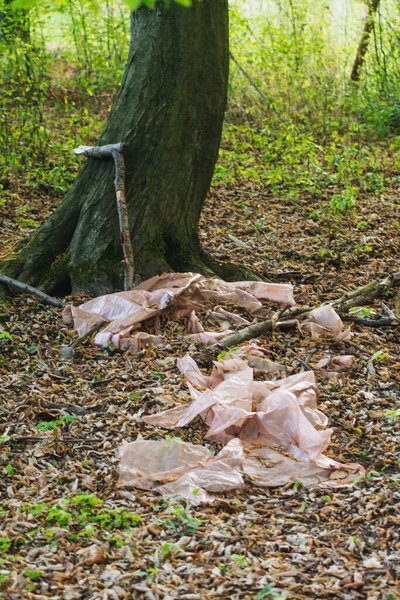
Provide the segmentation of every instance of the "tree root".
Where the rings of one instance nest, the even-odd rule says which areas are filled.
[[[201,258],[205,265],[211,269],[215,275],[226,281],[251,281],[255,280],[260,281],[265,281],[265,278],[261,277],[258,273],[244,266],[231,263],[223,263],[218,261],[211,255],[202,250],[201,251]]]

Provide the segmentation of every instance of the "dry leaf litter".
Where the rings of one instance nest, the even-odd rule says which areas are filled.
[[[212,463],[231,445],[232,456],[240,461],[241,427],[225,432],[230,441],[207,437],[216,414],[200,415],[172,433],[144,419],[181,406],[182,414],[192,406],[187,385],[174,360],[195,353],[197,348],[187,336],[187,322],[159,316],[146,320],[143,333],[165,337],[161,346],[119,352],[87,342],[76,350],[73,360],[64,360],[58,349],[74,338],[71,329],[59,330],[60,312],[24,295],[2,307],[2,327],[13,339],[1,338],[1,467],[0,596],[9,599],[124,599],[293,598],[394,599],[399,597],[400,530],[399,526],[399,331],[397,327],[370,329],[352,325],[352,339],[335,340],[333,334],[313,338],[312,318],[309,332],[296,330],[265,335],[256,342],[263,351],[237,351],[234,358],[224,355],[215,368],[222,369],[234,359],[253,371],[253,384],[276,386],[287,377],[316,377],[319,393],[319,426],[325,426],[324,414],[333,432],[326,456],[328,461],[362,464],[367,472],[350,486],[327,488],[320,485],[303,486],[298,480],[273,488],[256,487],[252,472],[240,471],[245,487],[221,493],[210,490],[215,502],[198,507],[185,501],[162,497],[154,491],[119,486],[120,459],[115,449],[132,442],[165,444],[168,448],[190,444]],[[307,221],[309,200],[299,201],[296,206],[267,202],[264,193],[250,187],[239,190],[214,190],[203,218],[203,243],[222,260],[232,257],[257,269],[265,276],[296,283],[296,301],[317,306],[396,268],[397,238],[393,231],[389,207],[384,220],[368,199],[359,207],[379,233],[372,253],[362,255],[351,252],[358,239],[351,239],[343,219],[332,238],[326,223]],[[227,305],[193,308],[200,323],[218,323],[209,331],[235,330],[260,317],[236,303]],[[250,197],[260,219],[267,208],[270,221],[278,211],[281,227],[262,236],[238,210],[233,223],[230,205],[239,196],[244,203]],[[191,382],[191,391],[200,397],[219,388],[210,386],[210,370],[201,373],[203,380]],[[315,229],[332,250],[332,257],[319,260]],[[266,373],[249,357],[276,366]],[[292,445],[278,448],[284,459],[291,460]],[[76,306],[90,299],[77,295],[69,299]],[[249,247],[240,247],[228,237],[231,232]],[[385,301],[393,308],[395,300],[391,295]],[[380,313],[380,300],[370,307]],[[236,314],[236,321],[223,313]]]

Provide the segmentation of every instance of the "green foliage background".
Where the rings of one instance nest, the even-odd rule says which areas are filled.
[[[366,5],[352,0],[336,0],[330,4],[319,0],[270,0],[261,3],[238,1],[230,6],[231,51],[242,70],[232,60],[228,108],[223,143],[213,185],[232,185],[239,181],[248,180],[270,187],[277,196],[296,198],[300,193],[323,194],[335,215],[354,208],[358,194],[364,190],[379,194],[384,188],[386,166],[399,167],[398,150],[400,143],[400,10],[396,0],[384,0],[376,21],[360,83],[350,82],[350,73],[366,15]],[[75,177],[80,162],[71,152],[76,145],[94,143],[101,130],[122,76],[129,45],[129,9],[126,4],[110,0],[100,4],[89,0],[62,0],[56,3],[34,3],[27,12],[17,11],[7,35],[4,17],[10,11],[8,3],[0,1],[0,87],[2,91],[0,101],[0,204],[18,203],[19,225],[28,229],[37,226],[37,220],[29,202],[30,194],[61,197]],[[29,21],[28,33],[18,30],[18,14]]]

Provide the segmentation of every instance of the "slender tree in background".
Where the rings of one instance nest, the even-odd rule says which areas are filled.
[[[379,8],[380,0],[371,0],[368,4],[368,15],[366,19],[363,31],[354,62],[351,73],[351,81],[359,81],[362,67],[365,61],[366,54],[368,49],[369,39],[374,27],[376,14]]]
[[[129,56],[121,87],[98,145],[121,142],[126,143],[126,196],[129,212],[129,226],[134,250],[136,279],[141,279],[166,271],[193,271],[218,275],[227,279],[243,278],[248,274],[245,269],[216,262],[201,249],[198,236],[198,222],[210,184],[218,152],[227,97],[229,55],[228,50],[228,0],[201,0],[188,9],[172,2],[168,7],[159,1],[153,11],[143,6],[132,14],[132,34]],[[89,158],[62,203],[41,227],[29,239],[19,243],[0,266],[0,271],[27,283],[53,293],[83,290],[93,294],[104,293],[122,287],[123,269],[113,181],[113,162]]]

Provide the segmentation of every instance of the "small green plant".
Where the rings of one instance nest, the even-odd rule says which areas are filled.
[[[0,552],[4,552],[8,550],[11,546],[11,541],[9,538],[5,537],[0,537]]]
[[[400,416],[400,409],[395,410],[389,411],[388,411],[383,414],[383,417],[391,419],[395,419]]]
[[[274,592],[270,584],[267,584],[263,589],[258,592],[256,596],[257,600],[265,600],[263,599],[272,600],[285,600],[284,596],[278,593]]]
[[[24,575],[33,581],[40,579],[44,574],[44,572],[40,570],[26,569],[23,573]]]
[[[54,522],[61,526],[65,526],[69,524],[69,523],[72,518],[72,514],[68,512],[62,508],[55,507],[50,508],[46,517],[46,521]]]
[[[163,555],[168,556],[172,555],[175,553],[181,553],[183,552],[182,548],[178,544],[172,543],[164,543],[161,547],[161,551]]]
[[[76,419],[76,417],[69,415],[64,415],[59,418],[59,419],[51,421],[41,422],[36,425],[36,429],[43,431],[46,431],[53,430],[65,423],[73,423]]]
[[[5,573],[4,572],[0,574],[0,587],[9,580],[11,576],[11,572]]]
[[[190,533],[194,533],[206,521],[195,517],[187,510],[182,507],[181,505],[169,507],[166,512],[170,514],[170,518],[163,520],[159,519],[155,519],[154,522],[159,525],[168,529],[174,530],[182,528],[183,529]]]
[[[4,467],[5,474],[6,473],[10,478],[13,475],[14,471],[14,470],[11,464],[9,464]]]
[[[81,494],[72,498],[65,500],[58,505],[52,506],[45,504],[33,505],[27,504],[23,506],[23,510],[33,516],[45,522],[68,528],[70,533],[68,535],[69,539],[89,538],[97,533],[99,529],[109,531],[118,530],[127,530],[138,526],[142,521],[141,517],[131,512],[124,507],[114,508],[105,507],[102,500],[90,494]],[[51,530],[46,527],[46,531],[45,535],[51,535]]]
[[[318,251],[318,253],[321,257],[325,257],[332,258],[333,256],[333,252],[324,248],[320,248]]]
[[[232,554],[231,557],[234,561],[242,567],[244,567],[248,566],[249,563],[245,555],[242,555]]]
[[[344,190],[341,194],[336,194],[332,197],[330,205],[332,210],[333,210],[334,214],[339,215],[354,208],[356,195],[358,188],[351,186]]]
[[[370,308],[364,307],[353,307],[349,309],[349,314],[356,317],[357,318],[368,318],[372,316],[376,315],[376,311]]]
[[[388,354],[380,350],[378,350],[371,356],[370,361],[372,363],[385,360],[388,356]]]
[[[238,347],[233,347],[227,351],[224,351],[220,352],[217,356],[217,360],[220,361],[221,361],[228,355],[236,352],[241,349]]]

